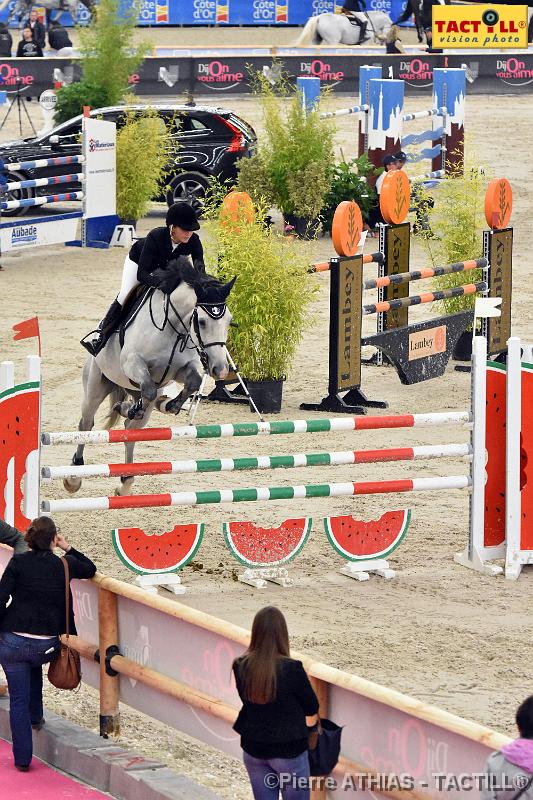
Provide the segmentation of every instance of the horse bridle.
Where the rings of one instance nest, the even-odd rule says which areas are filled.
[[[211,347],[218,346],[226,347],[226,341],[215,341],[207,343],[203,341],[200,330],[198,314],[198,308],[200,308],[208,314],[213,319],[217,320],[222,318],[226,312],[226,304],[222,303],[217,304],[201,303],[197,303],[193,311],[192,318],[192,326],[199,345],[198,351],[200,359],[205,370],[208,371],[208,356],[206,350]]]

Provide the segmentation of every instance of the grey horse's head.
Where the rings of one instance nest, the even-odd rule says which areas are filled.
[[[227,299],[235,282],[235,277],[227,283],[222,283],[212,276],[202,273],[191,267],[189,262],[180,257],[175,266],[175,271],[177,286],[183,282],[188,283],[196,294],[196,303],[191,320],[190,333],[193,341],[200,351],[203,365],[210,376],[221,381],[227,377],[229,369],[226,351],[226,343],[232,316],[227,306]]]

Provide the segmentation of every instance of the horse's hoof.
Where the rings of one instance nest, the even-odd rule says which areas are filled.
[[[114,492],[115,496],[122,496],[131,494],[131,489],[133,482],[133,478],[130,476],[121,476],[121,485],[116,487]]]
[[[120,402],[115,403],[113,407],[113,411],[114,411],[124,418],[128,418],[129,412],[132,406],[132,403],[128,401]]]
[[[80,489],[83,481],[79,478],[68,478],[63,480],[63,485],[66,491],[72,494],[76,493]]]

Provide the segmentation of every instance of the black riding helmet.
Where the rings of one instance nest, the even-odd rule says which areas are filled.
[[[199,230],[200,226],[194,209],[187,202],[176,202],[168,209],[165,222],[167,227],[173,225],[175,225],[187,231],[194,231]]]

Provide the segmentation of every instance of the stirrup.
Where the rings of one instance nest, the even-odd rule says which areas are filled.
[[[80,344],[84,347],[91,356],[96,357],[106,343],[101,344],[101,333],[98,329],[90,332],[84,337],[80,340]],[[89,337],[93,337],[90,340]]]

